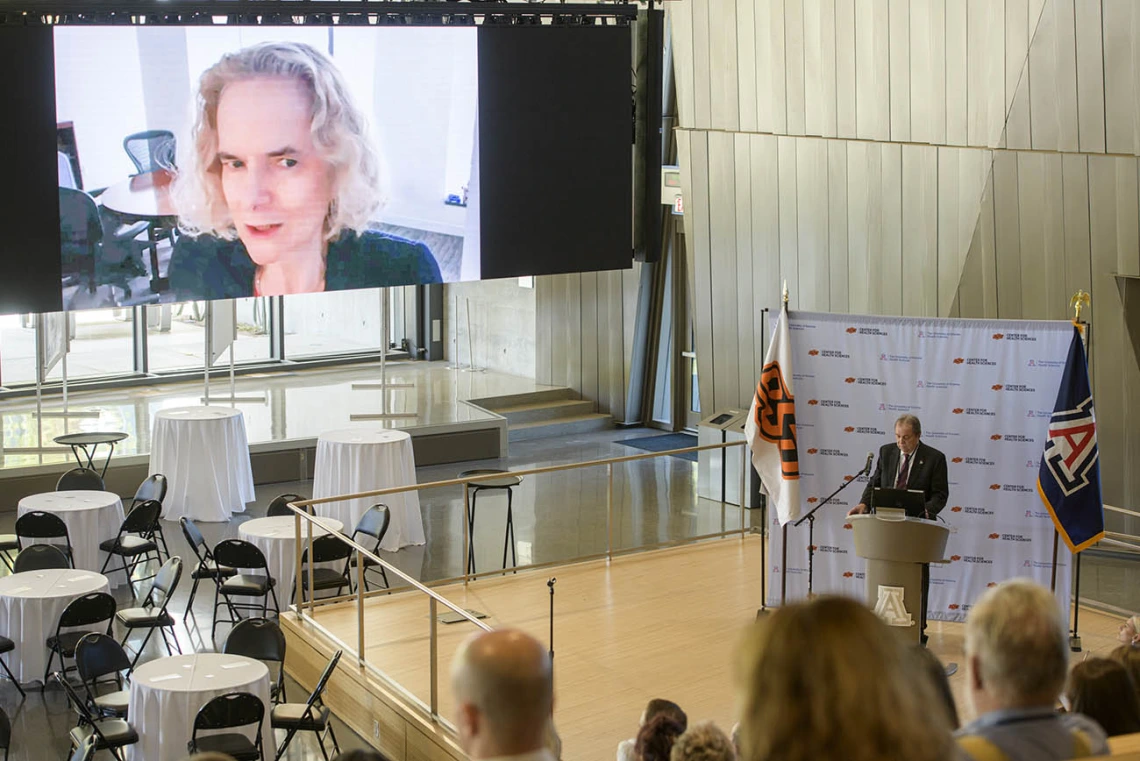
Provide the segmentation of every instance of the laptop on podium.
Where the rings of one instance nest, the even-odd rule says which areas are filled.
[[[927,518],[925,496],[924,492],[920,490],[912,490],[877,487],[873,489],[871,511],[873,513],[880,513],[885,516],[891,515],[923,518]]]

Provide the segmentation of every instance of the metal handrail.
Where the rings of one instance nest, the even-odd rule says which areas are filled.
[[[1103,505],[1104,510],[1136,517],[1140,517],[1140,512],[1130,510],[1114,506],[1107,505]]]
[[[301,519],[308,522],[307,542],[309,559],[313,557],[313,524],[357,551],[362,559],[357,562],[356,595],[340,595],[320,601],[320,606],[342,602],[355,598],[357,611],[357,659],[361,667],[368,669],[412,702],[426,709],[432,722],[448,724],[438,711],[438,651],[437,606],[441,604],[484,631],[492,631],[491,627],[338,530],[321,517],[308,513],[309,506],[462,484],[464,495],[464,576],[448,582],[469,581],[485,574],[472,574],[467,563],[472,538],[469,533],[471,509],[469,488],[473,483],[513,476],[517,477],[605,466],[607,473],[607,545],[605,554],[590,555],[588,559],[613,559],[613,465],[686,453],[743,447],[740,486],[740,530],[702,535],[656,546],[673,546],[739,533],[742,537],[751,532],[744,519],[746,507],[745,488],[747,469],[747,442],[742,440],[590,461],[484,474],[337,496],[291,502],[287,506],[294,513],[296,534],[295,599],[293,607],[299,618],[334,639],[338,639],[315,619],[313,613],[316,606],[312,561],[308,565],[309,611],[305,612],[302,562]],[[364,557],[405,581],[413,589],[426,595],[429,602],[429,659],[430,705],[365,661],[364,598],[381,592],[364,593]],[[577,562],[585,558],[572,558],[558,563]],[[627,551],[644,551],[652,545]]]

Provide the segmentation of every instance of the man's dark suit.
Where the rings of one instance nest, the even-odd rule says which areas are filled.
[[[922,490],[925,496],[927,515],[914,516],[933,518],[946,504],[948,497],[948,486],[947,463],[944,453],[920,442],[911,460],[906,488],[910,490]],[[897,444],[888,444],[881,447],[876,468],[869,479],[860,501],[870,508],[874,488],[894,488],[901,454]]]

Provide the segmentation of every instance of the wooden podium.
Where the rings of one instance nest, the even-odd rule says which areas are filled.
[[[865,579],[867,602],[888,624],[899,628],[900,635],[916,644],[920,642],[920,621],[927,602],[922,595],[922,573],[924,564],[944,561],[946,546],[950,531],[947,525],[924,519],[880,514],[850,516],[854,531],[856,555],[867,560]]]

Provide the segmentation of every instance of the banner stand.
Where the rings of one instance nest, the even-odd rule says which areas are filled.
[[[209,388],[209,380],[210,368],[216,360],[215,350],[218,356],[227,349],[229,353],[229,395],[212,397],[217,402],[229,402],[232,408],[238,403],[253,403],[266,404],[268,398],[264,395],[236,396],[235,366],[236,320],[236,303],[232,298],[229,302],[231,313],[228,320],[227,346],[217,349],[214,345],[214,330],[226,327],[226,323],[215,323],[214,302],[206,302],[206,317],[204,357],[204,395],[201,402],[209,407],[211,399]]]
[[[458,318],[458,295],[455,295],[453,299],[454,304],[452,321],[453,325],[453,340],[452,342],[454,347],[452,360],[447,367],[448,370],[459,371],[465,369],[463,365],[459,360]]]
[[[96,410],[69,410],[67,357],[69,352],[70,318],[68,312],[62,312],[62,344],[58,357],[48,357],[44,339],[44,327],[46,323],[42,315],[36,315],[37,329],[37,395],[46,377],[57,361],[61,363],[62,381],[62,411],[43,411],[38,402],[36,415],[41,418],[61,418],[65,420],[64,433],[68,433],[67,420],[71,418],[98,419],[102,413]],[[56,451],[55,448],[47,448],[47,451]]]
[[[381,379],[379,383],[355,383],[351,385],[352,390],[381,390],[381,411],[377,413],[366,413],[350,414],[349,421],[363,421],[397,419],[414,419],[418,417],[417,413],[389,412],[389,399],[388,390],[399,388],[415,388],[414,384],[408,383],[390,383],[387,379],[386,357],[389,346],[389,288],[381,288],[381,310],[382,348],[380,358],[380,371]]]
[[[469,361],[469,366],[466,371],[474,373],[480,373],[485,372],[485,368],[476,367],[474,360],[471,323],[470,304],[470,300],[465,298],[466,310],[467,338]]]

